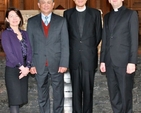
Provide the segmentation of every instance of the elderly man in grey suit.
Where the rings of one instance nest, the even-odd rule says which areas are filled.
[[[53,113],[63,113],[64,99],[64,79],[63,73],[67,70],[68,66],[69,58],[69,49],[68,32],[67,28],[66,19],[57,15],[53,13],[52,12],[54,5],[55,4],[53,0],[38,0],[38,5],[41,11],[41,13],[33,17],[31,17],[28,21],[27,29],[29,36],[33,52],[33,56],[32,67],[30,70],[31,73],[34,74],[37,82],[38,90],[38,99],[40,111],[40,113],[50,113],[50,109],[49,90],[49,83],[48,81],[50,77],[51,79],[51,84],[53,88]]]

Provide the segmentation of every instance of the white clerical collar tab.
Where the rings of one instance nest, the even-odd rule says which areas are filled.
[[[78,12],[82,12],[86,10],[86,6],[85,5],[83,9],[79,9],[77,6],[76,9]]]
[[[115,12],[119,11],[117,10],[119,9],[114,9]]]

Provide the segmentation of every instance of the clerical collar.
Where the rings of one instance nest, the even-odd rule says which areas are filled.
[[[82,12],[86,10],[86,6],[85,5],[83,9],[79,9],[76,5],[76,9],[78,12]]]
[[[123,9],[124,6],[121,6],[121,7],[113,9],[115,13],[116,12],[117,12]]]

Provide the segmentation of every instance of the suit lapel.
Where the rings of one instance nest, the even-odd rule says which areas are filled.
[[[73,28],[71,29],[75,31],[72,32],[76,32],[73,34],[79,35],[75,37],[80,37],[79,32],[79,31],[78,27],[79,29],[78,25],[77,20],[78,22],[77,17],[76,9],[74,7],[74,10],[70,17],[70,18],[69,22],[71,27]],[[75,18],[74,19],[74,17],[75,17]]]
[[[56,26],[54,13],[52,13],[50,24],[48,34],[47,41],[50,39],[52,32],[55,26]]]
[[[54,33],[52,33],[54,30],[57,24],[56,22],[56,18],[55,20],[56,17],[53,12],[52,14],[50,24],[48,32],[48,37],[46,39],[46,44],[48,44],[52,37],[50,36]]]
[[[110,27],[110,17],[112,13],[111,11],[107,16],[107,17],[106,21],[107,19],[106,24],[107,25],[110,32],[112,32],[112,29]]]
[[[39,14],[36,22],[37,26],[38,32],[42,32],[40,34],[42,35],[38,38],[42,41],[45,42],[45,38],[43,37],[45,37],[43,28],[42,23],[41,14]]]
[[[86,7],[86,13],[84,21],[83,31],[82,38],[84,36],[89,27],[89,25],[91,21],[91,19],[92,19],[90,14],[89,13],[88,9]]]

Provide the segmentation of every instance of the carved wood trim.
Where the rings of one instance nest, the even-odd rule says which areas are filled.
[[[131,6],[134,8],[141,8],[141,0],[132,0],[131,2]]]

